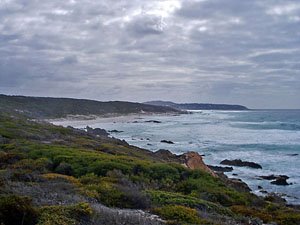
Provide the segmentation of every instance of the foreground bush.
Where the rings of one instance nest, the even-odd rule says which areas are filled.
[[[168,220],[169,224],[203,224],[203,222],[205,222],[200,219],[196,210],[188,207],[176,205],[167,205],[160,208],[158,208],[154,209],[154,212],[158,214],[163,218],[167,220]]]
[[[92,209],[90,207],[87,203],[79,203],[79,204],[68,206],[47,206],[40,209],[40,215],[39,220],[37,224],[40,225],[75,225],[80,223],[81,222],[85,221],[89,221],[92,213]]]
[[[14,195],[9,195],[5,196],[0,196],[0,224],[9,225],[32,225],[36,223],[37,219],[37,213],[35,209],[33,207],[30,199],[26,197],[22,197]]]

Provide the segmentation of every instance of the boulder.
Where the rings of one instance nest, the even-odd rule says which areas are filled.
[[[271,184],[278,185],[289,185],[289,183],[287,183],[287,179],[289,179],[289,177],[285,175],[277,175],[271,174],[273,175],[262,176],[258,176],[261,178],[267,180],[272,180],[271,183]]]
[[[242,167],[248,167],[258,169],[262,169],[262,166],[256,163],[247,161],[243,161],[240,159],[230,160],[226,159],[220,162],[222,163],[219,164],[226,165]]]
[[[168,150],[164,149],[161,149],[153,153],[161,159],[165,160],[166,161],[171,161],[173,162],[178,160],[177,157],[178,156],[174,154]]]
[[[270,182],[272,183],[270,184],[279,185],[289,185],[289,183],[287,183],[287,179],[289,178],[283,177],[279,177],[275,180]]]
[[[97,128],[94,129],[88,126],[86,128],[87,133],[90,134],[98,136],[107,136],[109,135],[106,131],[105,129]]]

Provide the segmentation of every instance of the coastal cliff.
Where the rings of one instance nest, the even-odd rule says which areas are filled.
[[[130,145],[124,141],[110,137],[101,129],[91,129],[83,130],[67,127],[56,126],[40,120],[37,122],[22,114],[0,111],[0,223],[7,224],[37,224],[41,225],[52,224],[64,225],[69,224],[119,224],[125,222],[129,224],[260,224],[273,222],[279,224],[299,224],[300,218],[300,210],[290,207],[271,196],[265,199],[254,195],[243,185],[242,181],[229,179],[224,174],[214,172],[207,167],[198,153],[190,152],[180,155],[176,155],[166,150],[161,150],[153,152]]]

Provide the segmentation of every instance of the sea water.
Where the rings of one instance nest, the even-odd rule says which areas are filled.
[[[246,182],[253,191],[257,195],[263,194],[259,191],[258,186],[269,192],[282,193],[289,203],[296,204],[300,204],[300,110],[251,110],[249,111],[193,111],[189,114],[160,116],[156,115],[131,117],[127,119],[119,120],[89,120],[77,122],[75,121],[56,121],[56,124],[69,125],[79,128],[82,128],[88,125],[94,128],[98,127],[110,130],[117,130],[122,132],[110,134],[114,137],[125,140],[130,144],[154,151],[161,149],[168,149],[174,153],[179,154],[189,151],[195,151],[204,156],[204,160],[207,164],[220,166],[220,162],[225,159],[240,159],[246,161],[256,162],[261,165],[264,169],[256,169],[245,167],[234,167],[234,171],[226,173],[227,176],[232,177],[239,178]],[[269,180],[261,180],[258,176],[271,174],[280,175],[286,175],[290,177],[287,181],[292,184],[287,186],[280,186],[271,184]],[[161,143],[161,140],[168,140],[174,142],[174,144]],[[159,122],[149,121],[150,120],[155,120]]]

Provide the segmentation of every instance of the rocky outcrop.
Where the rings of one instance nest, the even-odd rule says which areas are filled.
[[[182,164],[188,168],[193,169],[199,169],[209,173],[214,176],[216,177],[217,176],[203,161],[201,155],[200,155],[196,152],[189,152],[185,153],[179,157],[181,161]]]
[[[106,131],[105,129],[97,128],[94,129],[88,126],[86,128],[87,133],[90,134],[98,136],[107,136],[109,135]]]
[[[164,149],[161,149],[159,150],[155,152],[154,151],[155,156],[160,157],[158,158],[165,160],[163,161],[172,162],[177,162],[178,160],[178,156],[174,154],[168,150]]]
[[[240,179],[234,178],[228,178],[225,174],[221,172],[218,172],[216,173],[221,180],[229,186],[233,188],[238,191],[243,192],[247,192],[251,191],[251,190],[247,184]]]
[[[216,166],[208,165],[209,168],[214,171],[219,172],[229,172],[233,171],[233,167],[228,167]]]
[[[203,171],[207,172],[212,175],[216,177],[217,176],[203,161],[202,157],[199,153],[195,152],[188,152],[181,155],[178,155],[174,154],[168,150],[162,149],[159,150],[153,153],[162,160],[169,162],[174,162],[179,163],[190,169],[194,170],[195,169],[199,169]]]
[[[247,161],[242,161],[241,159],[229,160],[228,159],[221,161],[221,163],[219,164],[226,165],[242,167],[248,167],[258,169],[262,169],[262,166],[256,163]]]

